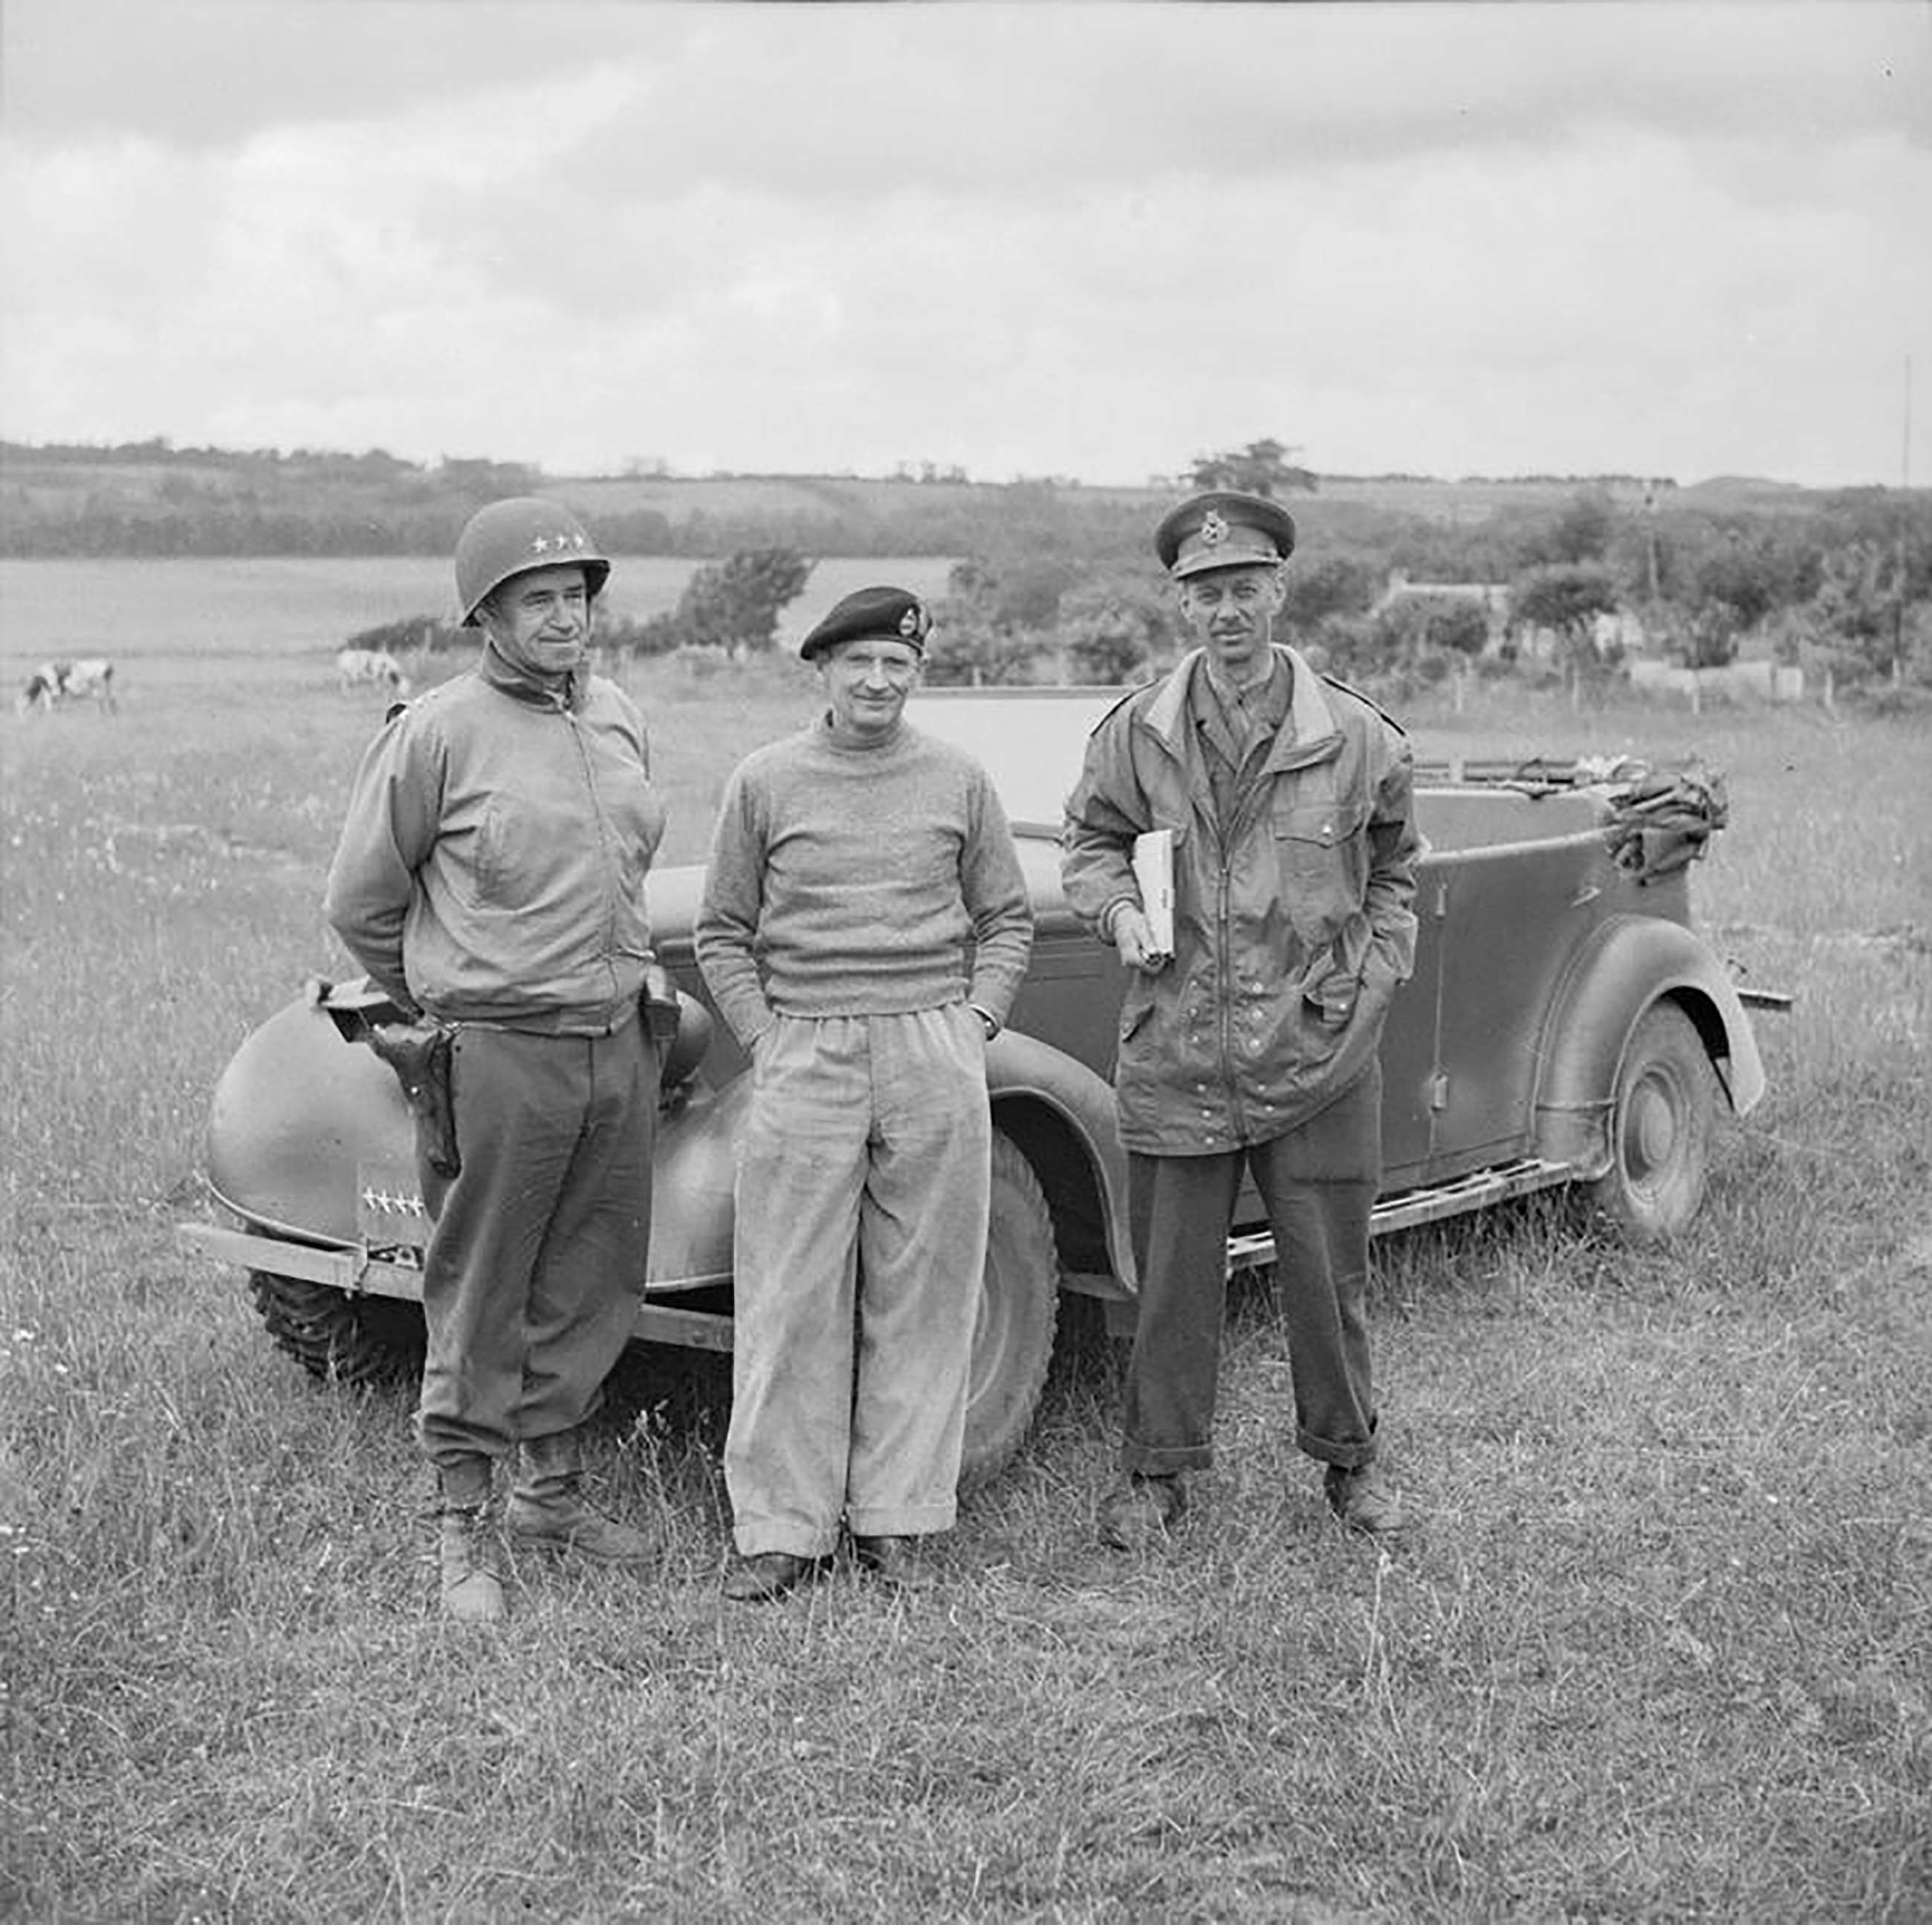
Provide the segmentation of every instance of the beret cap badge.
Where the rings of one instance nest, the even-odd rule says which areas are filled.
[[[922,654],[934,626],[929,611],[917,597],[902,588],[880,586],[858,590],[842,599],[807,635],[799,646],[801,656],[809,661],[824,650],[846,641],[872,638],[906,643]]]

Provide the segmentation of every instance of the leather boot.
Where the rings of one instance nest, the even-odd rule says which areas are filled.
[[[488,1458],[478,1457],[439,1467],[439,1556],[441,1610],[445,1616],[456,1622],[479,1624],[498,1623],[506,1614],[498,1545],[490,1504],[492,1467]]]
[[[1110,1548],[1136,1552],[1150,1548],[1179,1530],[1189,1506],[1186,1482],[1181,1476],[1134,1473],[1120,1480],[1102,1502],[1098,1531],[1101,1542]]]
[[[1395,1535],[1412,1528],[1414,1520],[1378,1466],[1372,1463],[1352,1468],[1330,1465],[1324,1473],[1324,1491],[1329,1506],[1345,1528],[1364,1535]]]
[[[601,1563],[628,1565],[655,1562],[662,1547],[652,1536],[607,1516],[584,1500],[581,1491],[582,1470],[576,1433],[565,1432],[524,1441],[521,1452],[521,1470],[506,1516],[508,1534],[514,1546],[573,1554]]]

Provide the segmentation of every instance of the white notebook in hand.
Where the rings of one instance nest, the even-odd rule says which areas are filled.
[[[1150,930],[1154,951],[1164,956],[1174,953],[1174,831],[1160,829],[1140,834],[1133,839],[1131,864],[1141,895],[1142,906]]]

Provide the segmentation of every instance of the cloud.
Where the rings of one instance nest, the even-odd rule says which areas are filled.
[[[805,192],[869,191],[880,176],[1000,191],[1135,171],[1273,172],[1285,158],[1344,157],[1544,138],[1566,127],[1696,124],[1712,133],[1809,137],[1881,125],[1906,128],[1922,147],[1932,130],[1928,21],[1913,4],[1648,4],[1300,5],[956,4],[896,5],[618,5],[601,0],[9,0],[5,108],[10,134],[34,145],[136,134],[192,152],[232,149],[267,128],[370,125],[425,106],[460,107],[594,73],[623,76],[632,104],[614,149],[678,178],[772,179],[775,167]]]
[[[879,467],[903,458],[1132,480],[1209,447],[1274,433],[1330,471],[1756,468],[1793,478],[1878,479],[1895,457],[1899,371],[1915,346],[1932,368],[1932,269],[1921,230],[1932,193],[1932,15],[1904,6],[627,5],[530,0],[8,0],[0,225],[8,253],[0,429],[18,438],[206,440],[500,455],[583,470],[652,453],[686,467]]]

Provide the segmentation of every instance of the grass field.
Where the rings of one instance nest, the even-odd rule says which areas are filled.
[[[1724,1134],[1706,1210],[1679,1247],[1636,1254],[1542,1206],[1380,1244],[1373,1315],[1391,1463],[1426,1526],[1392,1551],[1344,1538],[1292,1446],[1283,1353],[1265,1293],[1240,1294],[1229,1332],[1218,1469],[1184,1546],[1140,1560],[1094,1548],[1090,1509],[1110,1464],[1116,1362],[1100,1341],[1070,1344],[1022,1459],[969,1503],[928,1590],[896,1599],[844,1575],[767,1611],[718,1603],[728,1521],[710,1418],[662,1413],[608,1440],[598,1481],[616,1507],[667,1524],[668,1563],[649,1580],[532,1572],[500,1636],[457,1636],[437,1620],[406,1398],[320,1387],[269,1348],[237,1275],[178,1252],[172,1226],[200,1210],[200,1140],[211,1086],[236,1045],[310,972],[338,965],[316,905],[348,779],[380,700],[336,693],[323,657],[366,609],[441,587],[337,564],[236,564],[227,587],[138,567],[1,573],[8,662],[99,647],[129,664],[122,712],[0,718],[0,1005],[6,1232],[0,1254],[1,1916],[34,1920],[1925,1920],[1932,1894],[1932,906],[1923,731],[1789,712],[1508,706],[1411,718],[1424,752],[1698,751],[1729,773],[1734,819],[1693,884],[1706,931],[1755,983],[1797,993],[1794,1014],[1760,1020],[1772,1092],[1758,1115]],[[638,675],[674,806],[672,860],[697,852],[729,761],[808,711],[802,674],[770,664],[698,680],[667,664]]]

